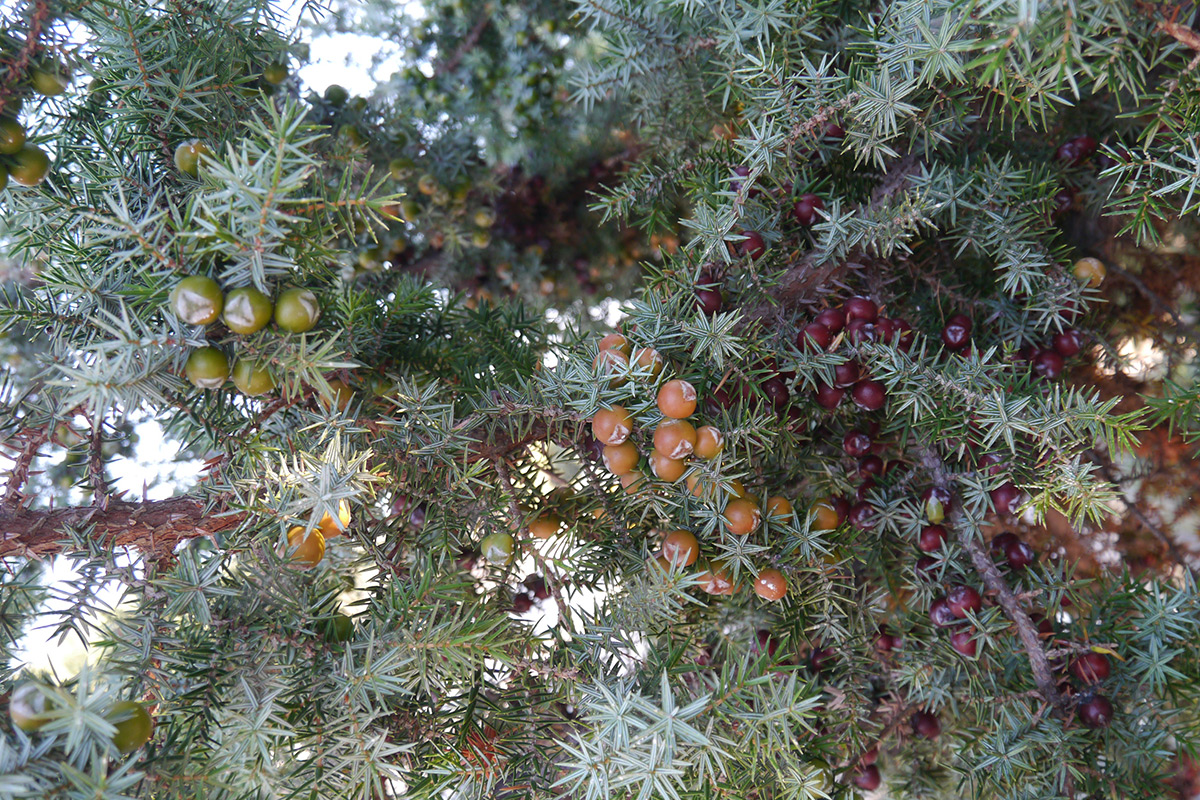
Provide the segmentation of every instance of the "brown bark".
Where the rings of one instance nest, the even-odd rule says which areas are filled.
[[[52,555],[62,551],[67,529],[90,529],[89,538],[105,547],[134,547],[153,561],[170,561],[179,541],[210,535],[236,527],[244,518],[243,513],[219,516],[197,499],[184,496],[161,501],[130,502],[111,500],[105,510],[93,506],[46,510],[0,508],[0,557],[20,556],[38,558]]]

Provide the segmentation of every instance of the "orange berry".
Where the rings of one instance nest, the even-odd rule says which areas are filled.
[[[664,555],[658,555],[653,560],[656,565],[665,572],[670,572],[672,568],[670,561]]]
[[[660,389],[657,396],[657,406],[665,416],[677,419],[683,419],[692,415],[695,411],[697,404],[697,393],[694,387],[687,381],[676,379],[665,383]]]
[[[767,501],[768,516],[786,518],[791,516],[793,512],[793,507],[790,501],[781,496],[770,496]]]
[[[552,513],[544,513],[529,523],[529,533],[536,538],[541,539],[548,539],[558,533],[561,528],[562,522],[558,516]]]
[[[706,563],[702,569],[697,573],[701,588],[707,593],[717,595],[732,595],[734,591],[734,583],[725,565],[719,562],[714,563]]]
[[[777,601],[783,598],[787,591],[787,579],[778,569],[768,568],[759,572],[754,587],[757,594],[764,599],[770,601]]]
[[[677,566],[689,566],[696,562],[700,550],[698,540],[691,532],[684,530],[674,530],[665,537],[662,547],[663,556],[671,563]]]
[[[319,523],[318,528],[326,540],[340,535],[346,527],[350,524],[351,518],[351,514],[350,507],[347,501],[343,499],[338,503],[338,520],[336,521],[329,513],[325,513]]]
[[[289,548],[294,549],[291,555],[291,560],[298,568],[305,569],[314,567],[322,560],[325,550],[325,539],[319,530],[314,530],[305,535],[305,529],[301,526],[295,526],[290,529],[288,533]]]
[[[1076,261],[1073,267],[1073,271],[1076,278],[1094,288],[1100,286],[1106,276],[1106,265],[1100,260],[1093,257],[1085,257]]]
[[[660,423],[656,428],[653,435],[654,448],[669,458],[678,459],[685,458],[692,453],[697,442],[697,432],[690,422],[680,419],[668,419]]]
[[[605,465],[613,474],[622,476],[628,473],[636,467],[640,456],[634,443],[628,440],[618,445],[606,446],[603,451],[603,460]]]
[[[640,347],[633,350],[631,359],[636,366],[641,370],[649,371],[651,378],[657,377],[663,369],[665,363],[663,358],[656,349],[647,347]]]
[[[695,449],[696,456],[706,460],[714,458],[723,450],[724,442],[723,433],[713,426],[701,426],[697,431],[697,438]]]
[[[599,343],[599,351],[610,350],[617,351],[628,357],[631,351],[631,346],[626,337],[619,333],[610,333],[602,338]]]
[[[626,382],[626,374],[628,370],[628,359],[626,355],[616,350],[601,350],[595,358],[593,363],[594,369],[598,372],[601,379],[607,380],[610,385],[618,386]]]
[[[727,529],[734,535],[746,535],[754,531],[761,522],[761,513],[757,505],[745,499],[738,498],[729,502],[724,511]]]
[[[681,459],[671,459],[656,449],[651,452],[648,460],[652,471],[659,479],[669,482],[677,482],[686,470],[686,462]]]
[[[685,482],[688,489],[693,496],[699,498],[704,495],[705,487],[698,472],[694,472],[687,475]]]
[[[730,490],[734,497],[745,499],[750,496],[748,492],[741,481],[736,478],[728,483],[731,488]]]
[[[645,476],[641,471],[633,470],[619,476],[620,481],[627,494],[632,495],[640,494],[646,486],[646,480]]]
[[[831,498],[822,498],[814,503],[811,509],[813,515],[812,530],[817,532],[835,530],[842,522],[840,514],[835,504]]]
[[[633,425],[633,417],[623,406],[615,405],[609,408],[597,411],[592,420],[592,428],[594,437],[605,445],[618,445],[626,441],[631,433]]]

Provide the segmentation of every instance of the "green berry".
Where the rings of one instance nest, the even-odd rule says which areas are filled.
[[[507,533],[494,533],[483,538],[480,543],[480,551],[484,558],[490,563],[498,565],[506,565],[512,561],[515,543],[513,537]]]
[[[55,96],[62,95],[70,84],[72,79],[70,71],[64,66],[60,64],[50,64],[34,68],[30,76],[30,83],[34,91],[45,96]]]
[[[389,163],[389,174],[393,180],[403,180],[408,177],[415,165],[411,158],[400,157],[392,159]]]
[[[0,163],[0,192],[7,187],[9,180],[9,173],[7,167]]]
[[[219,286],[213,279],[203,276],[188,276],[180,281],[172,292],[170,300],[173,311],[180,320],[189,325],[206,325],[216,320],[222,311],[224,300]]]
[[[34,187],[41,183],[48,174],[50,167],[50,160],[46,153],[36,146],[25,143],[16,153],[11,155],[12,162],[8,167],[8,172],[13,181],[24,187]]]
[[[211,152],[206,144],[197,139],[190,139],[177,146],[174,155],[174,161],[177,168],[189,176],[197,177],[202,156],[211,158]]]
[[[119,701],[112,706],[105,717],[117,727],[111,741],[121,753],[128,754],[142,747],[151,737],[153,729],[153,721],[149,713],[142,704],[131,701]]]
[[[266,67],[262,73],[262,77],[265,82],[271,85],[278,85],[283,83],[288,78],[289,74],[288,68],[285,64],[277,63]]]
[[[24,683],[13,691],[9,700],[9,714],[14,726],[27,733],[32,733],[40,729],[48,720],[46,699],[37,685],[33,683]]]
[[[266,326],[272,317],[273,305],[269,297],[253,287],[244,287],[232,291],[226,296],[222,318],[227,327],[235,333],[246,335],[254,333]]]
[[[188,380],[199,389],[216,389],[221,387],[228,378],[230,373],[230,368],[228,359],[224,352],[214,347],[205,347],[194,350],[189,356],[185,365],[185,373]]]
[[[293,333],[301,333],[312,329],[316,324],[320,315],[320,307],[316,296],[311,290],[300,288],[292,288],[285,291],[281,294],[275,307],[275,322],[280,328]]]
[[[353,620],[346,614],[338,612],[330,619],[324,621],[321,627],[324,636],[328,641],[340,643],[348,641],[353,637],[354,631]]]
[[[336,84],[332,84],[325,89],[324,96],[326,102],[335,107],[341,107],[347,102],[349,95],[346,89],[341,86]]]
[[[20,151],[26,140],[26,132],[23,126],[15,119],[3,116],[0,120],[0,154],[12,155]]]
[[[232,379],[236,387],[243,393],[249,396],[259,396],[276,388],[276,382],[267,367],[244,359],[239,359],[234,365],[232,372]]]

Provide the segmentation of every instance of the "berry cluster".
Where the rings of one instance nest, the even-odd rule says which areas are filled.
[[[113,746],[122,754],[128,754],[141,748],[152,736],[154,724],[151,715],[143,704],[132,701],[116,701],[104,714],[104,718],[116,728],[111,739]],[[9,716],[14,728],[26,734],[34,734],[55,718],[53,703],[49,688],[34,682],[26,682],[15,688],[9,699]]]
[[[16,93],[9,97],[0,115],[0,191],[5,188],[10,180],[23,187],[33,187],[39,185],[49,173],[51,163],[47,153],[27,140],[27,130],[17,119],[28,91],[47,97],[59,96],[65,93],[72,80],[71,70],[58,62],[45,60],[32,65],[22,84],[16,88]]]
[[[855,295],[844,302],[842,308],[829,308],[822,311],[809,323],[802,328],[796,339],[796,346],[803,352],[827,352],[837,341],[854,345],[876,341],[906,350],[911,347],[914,335],[912,326],[904,319],[891,319],[881,316],[878,305],[871,299]],[[833,384],[820,383],[817,387],[815,397],[817,404],[829,411],[837,408],[848,391],[854,404],[864,411],[878,411],[886,405],[886,391],[884,385],[864,373],[860,364],[851,357],[836,367]]]
[[[306,530],[305,526],[297,525],[290,528],[288,532],[288,540],[291,565],[301,569],[309,569],[316,566],[324,557],[327,540],[338,536],[349,526],[351,519],[351,510],[346,500],[339,501],[337,519],[326,512],[312,530]]]
[[[309,289],[291,288],[283,291],[275,302],[255,287],[236,288],[225,294],[211,277],[192,275],[180,280],[170,295],[170,306],[175,316],[188,325],[207,325],[220,319],[231,332],[243,335],[253,334],[266,326],[273,317],[277,326],[286,332],[301,333],[313,329],[320,315],[320,307],[316,295]],[[246,395],[255,396],[275,389],[276,381],[266,366],[247,359],[237,359],[231,371],[227,355],[218,347],[207,346],[193,350],[185,363],[185,373],[189,381],[199,389],[219,389],[231,376],[236,387]]]

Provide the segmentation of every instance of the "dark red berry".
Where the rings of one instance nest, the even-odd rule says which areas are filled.
[[[878,317],[878,307],[876,303],[868,298],[860,296],[854,296],[845,301],[843,308],[847,321],[848,322],[856,319],[860,319],[866,322],[874,323]]]
[[[793,215],[797,222],[803,227],[810,227],[818,220],[817,210],[824,208],[823,201],[814,194],[809,193],[801,196],[795,204],[793,208]]]
[[[841,309],[831,308],[822,311],[817,315],[814,321],[824,325],[828,328],[830,332],[836,335],[844,328],[846,321],[846,316]]]
[[[823,351],[828,349],[833,339],[833,335],[826,326],[818,322],[814,322],[806,325],[797,336],[796,345],[803,352]]]
[[[859,476],[865,478],[872,476],[881,476],[884,472],[884,461],[877,455],[873,454],[869,454],[860,458],[859,465]]]
[[[869,435],[861,431],[855,430],[851,430],[845,434],[842,445],[845,452],[848,456],[855,458],[859,458],[869,453],[872,446],[872,441]]]
[[[544,580],[540,575],[531,574],[524,579],[523,584],[528,592],[535,598],[539,600],[543,600],[549,597],[550,593]]]
[[[822,407],[828,410],[833,410],[838,406],[845,394],[845,389],[833,387],[823,383],[818,383],[816,391],[816,402]]]
[[[858,407],[868,411],[880,410],[884,407],[886,399],[886,391],[883,384],[874,380],[864,380],[856,383],[851,391],[852,400]]]
[[[940,722],[937,716],[924,711],[918,711],[913,714],[912,721],[913,730],[918,735],[924,738],[932,740],[937,738],[941,732],[941,727]]]
[[[919,535],[918,542],[918,548],[923,552],[930,553],[941,549],[945,544],[947,537],[947,530],[941,525],[930,525],[924,527]]]
[[[1113,704],[1104,696],[1098,694],[1086,701],[1079,704],[1077,714],[1081,722],[1087,727],[1095,729],[1107,727],[1111,722],[1114,712]]]
[[[861,370],[857,362],[850,361],[837,365],[834,370],[834,385],[840,388],[845,388],[851,386],[859,380],[861,375]]]
[[[1011,514],[1018,504],[1021,497],[1021,492],[1014,484],[1008,482],[1003,484],[995,489],[991,490],[990,495],[993,505],[997,513],[1002,514]]]
[[[874,341],[878,338],[876,330],[875,324],[859,319],[854,319],[849,322],[846,327],[846,337],[848,341],[855,345],[859,345],[865,342],[870,342]]]
[[[834,139],[840,140],[844,138],[846,133],[843,127],[837,123],[831,121],[826,123],[823,132],[824,137]]]
[[[861,502],[869,499],[871,491],[875,489],[877,485],[873,477],[868,474],[855,491],[855,498],[856,502]]]
[[[1096,683],[1107,679],[1112,674],[1109,659],[1101,653],[1089,652],[1076,657],[1070,664],[1070,671],[1078,679],[1086,683]]]
[[[873,505],[868,502],[863,501],[855,504],[851,507],[847,518],[852,526],[864,530],[873,528],[877,522],[877,517],[876,510]]]
[[[697,308],[708,317],[720,312],[723,306],[723,296],[719,288],[696,288],[695,292]]]
[[[770,658],[774,658],[778,647],[778,639],[772,635],[770,631],[765,629],[758,629],[756,636],[757,646],[759,652],[765,652]]]
[[[832,661],[834,657],[834,650],[830,648],[815,647],[811,652],[809,656],[809,662],[810,666],[814,672],[822,672]]]
[[[1031,620],[1036,624],[1039,634],[1045,636],[1049,636],[1053,635],[1054,631],[1053,623],[1039,612],[1035,611],[1030,613]]]
[[[872,764],[861,766],[853,778],[853,782],[856,787],[865,791],[872,791],[879,788],[881,784],[881,775],[877,766]]]
[[[1005,556],[1010,567],[1015,570],[1022,570],[1026,568],[1036,560],[1036,553],[1030,545],[1022,541],[1018,540],[1007,545],[1005,549]]]
[[[1077,166],[1093,155],[1098,148],[1098,143],[1093,137],[1085,135],[1072,138],[1060,145],[1056,151],[1056,158],[1069,165]]]
[[[766,243],[762,235],[754,231],[741,231],[746,238],[739,244],[741,255],[747,255],[753,260],[757,260],[765,254],[766,250]]]
[[[891,344],[893,340],[897,330],[895,323],[891,320],[886,318],[880,317],[875,324],[875,336],[877,340],[885,344]]]
[[[749,176],[750,168],[744,165],[738,165],[733,168],[733,175],[739,178],[745,178]],[[740,180],[730,180],[730,186],[732,191],[736,192],[740,190],[744,182]]]
[[[1018,537],[1014,534],[1010,532],[1003,532],[994,537],[989,544],[993,557],[998,558],[1006,558],[1006,549],[1011,543],[1019,541]]]
[[[965,618],[968,613],[978,613],[982,607],[982,598],[977,590],[969,586],[958,585],[952,588],[947,595],[947,602],[954,616],[958,618]]]
[[[1064,188],[1058,191],[1053,198],[1053,203],[1052,218],[1058,219],[1067,213],[1074,205],[1075,193],[1073,190]]]
[[[791,402],[791,394],[784,380],[779,377],[774,377],[762,383],[761,387],[768,400],[777,411],[784,411]]]
[[[936,627],[946,627],[951,625],[957,620],[945,597],[934,599],[930,606],[929,615],[931,620]]]
[[[514,596],[512,602],[512,611],[516,613],[524,613],[528,611],[532,608],[533,600],[529,595],[522,593]]]
[[[1045,379],[1054,380],[1060,377],[1065,367],[1063,357],[1053,350],[1041,349],[1033,357],[1032,366],[1034,373]]]
[[[930,578],[934,576],[939,562],[934,558],[930,556],[922,556],[917,561],[915,565],[915,570],[918,575],[925,578]]]
[[[900,643],[899,637],[881,631],[877,636],[874,643],[875,649],[881,653],[888,653],[897,648]]]
[[[970,658],[975,658],[977,651],[977,642],[975,636],[975,631],[972,627],[962,630],[956,631],[950,635],[951,646],[959,653],[964,656]]]
[[[904,351],[909,350],[914,342],[915,336],[911,324],[905,320],[900,318],[894,318],[890,321],[895,330],[895,343],[898,348]]]
[[[1068,329],[1053,336],[1052,345],[1055,352],[1063,358],[1071,358],[1078,354],[1082,348],[1082,338],[1075,329]]]
[[[947,322],[941,333],[941,338],[944,344],[948,349],[958,351],[969,344],[972,325],[971,319],[962,314],[954,314]]]
[[[845,523],[848,518],[851,507],[850,502],[844,497],[840,496],[831,497],[831,505],[837,516],[838,525]]]

